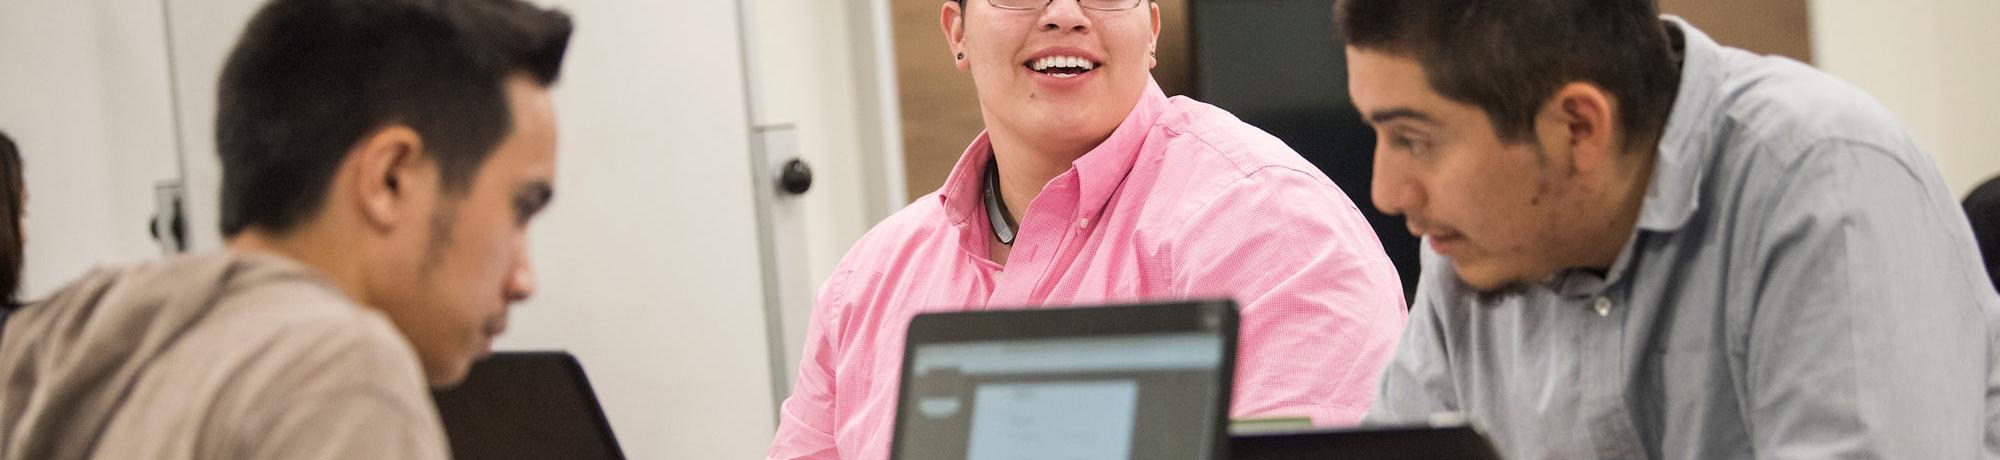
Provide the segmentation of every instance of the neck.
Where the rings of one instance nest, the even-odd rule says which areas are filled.
[[[1102,138],[1092,142],[1069,145],[1050,145],[1046,142],[1041,143],[1029,142],[1027,136],[1019,136],[994,128],[988,134],[999,173],[1001,197],[1009,215],[1018,223],[1024,215],[1029,205],[1052,179],[1072,168],[1072,163],[1102,142]]]
[[[312,228],[308,225],[283,234],[277,234],[254,228],[247,229],[229,239],[226,245],[229,251],[240,253],[261,253],[282,256],[319,272],[351,299],[366,304],[364,268],[357,249],[340,244],[341,238],[328,238],[329,230]]]
[[[1599,195],[1605,198],[1600,208],[1611,210],[1605,217],[1596,220],[1595,228],[1582,233],[1599,236],[1583,243],[1589,252],[1584,267],[1608,270],[1614,265],[1628,243],[1636,236],[1634,231],[1643,207],[1645,197],[1650,185],[1654,168],[1655,149],[1650,148],[1642,151],[1622,153],[1631,160],[1628,164],[1614,169],[1618,177],[1606,189],[1607,193]]]

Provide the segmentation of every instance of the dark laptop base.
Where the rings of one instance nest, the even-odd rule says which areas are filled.
[[[1341,430],[1249,434],[1232,436],[1230,442],[1230,459],[1235,460],[1313,460],[1330,458],[1364,460],[1419,460],[1438,459],[1497,460],[1501,458],[1481,435],[1471,428],[1462,426],[1443,428],[1419,427],[1376,427]]]

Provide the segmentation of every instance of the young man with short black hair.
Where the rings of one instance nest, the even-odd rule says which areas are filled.
[[[226,64],[219,86],[217,137],[222,166],[222,224],[227,251],[95,272],[9,318],[0,348],[0,459],[448,458],[447,442],[427,390],[454,384],[504,328],[507,305],[533,293],[533,277],[526,259],[526,224],[551,199],[556,141],[549,89],[555,83],[572,26],[568,16],[515,0],[276,0],[255,15]]]
[[[1419,422],[1440,411],[1460,413],[1482,428],[1509,458],[1970,458],[1995,456],[2000,394],[1995,335],[2000,299],[1984,281],[1965,218],[1946,191],[1935,165],[1887,111],[1857,89],[1800,63],[1723,47],[1681,19],[1661,16],[1651,0],[1342,0],[1335,19],[1346,43],[1352,100],[1380,134],[1373,187],[1375,204],[1426,238],[1425,264],[1408,326],[1367,419],[1374,422]]]

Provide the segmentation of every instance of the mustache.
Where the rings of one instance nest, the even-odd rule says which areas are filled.
[[[1406,226],[1412,235],[1440,235],[1449,237],[1460,235],[1457,230],[1448,225],[1438,223],[1423,216],[1413,214],[1405,215]]]

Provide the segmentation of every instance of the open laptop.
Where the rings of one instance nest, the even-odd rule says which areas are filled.
[[[624,459],[623,454],[579,362],[567,352],[498,352],[475,364],[464,382],[457,387],[433,393],[449,439],[453,457],[460,460],[507,459]]]
[[[891,458],[932,460],[1053,459],[1212,459],[1225,454],[1227,436],[1224,428],[1233,373],[1237,326],[1236,308],[1231,301],[1203,301],[1098,307],[919,314],[910,326],[904,356]]]
[[[1497,460],[1501,458],[1483,436],[1470,427],[1460,425],[1441,427],[1420,426],[1370,427],[1336,430],[1242,434],[1231,436],[1230,456],[1231,460],[1313,460],[1331,458],[1366,460],[1413,460],[1436,459]]]

